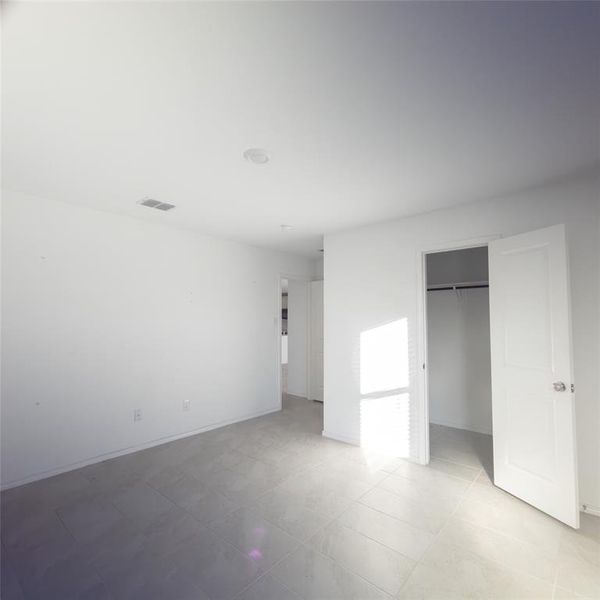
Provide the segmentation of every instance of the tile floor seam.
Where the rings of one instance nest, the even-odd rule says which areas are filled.
[[[273,525],[300,543],[304,543],[306,541],[303,539],[298,537],[294,534],[284,529],[277,523],[273,520],[272,520],[267,516],[263,516],[261,512],[260,515],[266,521]],[[313,537],[317,533],[321,531],[333,522],[337,517],[335,517],[326,523],[318,527],[310,537],[309,539]],[[324,518],[330,518],[325,515],[316,511],[309,509],[304,509],[311,512],[317,515]],[[253,509],[253,505],[245,508]]]
[[[431,469],[437,473],[450,478],[454,481],[465,483],[469,484],[465,491],[461,494],[457,494],[460,496],[467,493],[470,488],[472,484],[476,483],[476,480],[466,480],[450,474],[437,470],[431,466]],[[397,477],[401,477],[402,479],[410,481],[414,483],[421,483],[408,476],[395,472],[391,474]],[[423,468],[428,468],[428,465],[423,465],[422,464]]]
[[[145,485],[146,485],[150,488],[156,492],[175,507],[185,511],[185,507],[182,506],[167,496],[159,489],[154,487],[150,482],[146,481],[144,481]]]
[[[464,493],[460,495],[456,506],[448,516],[444,518],[444,523],[438,532],[434,533],[428,530],[422,529],[420,527],[409,522],[379,510],[361,502],[361,504],[386,515],[408,524],[423,531],[428,532],[437,537],[437,536],[445,526],[448,520],[454,516],[471,487],[476,482],[470,482]],[[403,499],[413,505],[418,505],[418,502],[414,499],[401,496],[392,490],[385,488],[379,488],[379,484],[373,487],[382,490],[398,498]],[[361,498],[368,493],[367,491]],[[413,481],[406,478],[408,481]]]
[[[298,538],[291,533],[285,532],[292,537],[297,541],[298,541],[298,545],[284,555],[278,560],[273,563],[274,564],[262,573],[259,579],[269,574],[278,565],[295,552],[302,546],[306,548],[310,549],[306,544],[306,542]],[[317,529],[313,535],[321,531],[326,527],[330,525],[338,517],[335,517]],[[247,589],[252,585],[254,585],[258,579],[252,582],[237,595],[240,595]],[[278,578],[272,575],[271,575],[274,579],[287,588],[285,589],[290,589]],[[274,523],[265,517],[265,520],[281,529],[276,523]],[[289,590],[297,595],[305,600],[303,596],[293,590]]]
[[[476,467],[472,465],[464,463],[441,456],[431,454],[431,457],[443,462],[468,468],[471,469],[480,471],[485,469],[482,467]]]
[[[535,544],[523,540],[500,529],[495,528],[488,525],[482,525],[476,522],[460,516],[454,514],[451,516],[457,519],[472,526],[487,530],[496,534],[504,537],[512,541],[526,546],[530,546],[535,547]],[[482,502],[480,503],[487,505],[487,503]],[[560,545],[560,537],[558,542]]]
[[[334,562],[340,567],[354,575],[359,577],[375,587],[391,598],[397,597],[405,583],[407,582],[418,562],[411,558],[383,544],[377,540],[372,540],[408,559],[414,563],[411,567],[406,577],[396,592],[392,594],[390,594],[372,582],[368,580],[348,567],[344,566],[336,559],[320,551],[316,548],[308,545],[308,541],[340,518],[346,512],[352,508],[352,503],[336,517],[332,519],[311,536],[307,541],[302,543],[310,550],[312,550]],[[357,502],[376,487],[374,484],[370,489],[366,491],[352,502]],[[355,532],[369,539],[373,539],[360,532]],[[393,474],[388,473],[384,480]]]
[[[321,526],[310,536],[309,540],[302,540],[291,534],[287,534],[289,535],[299,542],[298,546],[291,550],[262,574],[261,577],[270,573],[277,565],[297,551],[301,546],[310,551],[313,551],[330,560],[343,569],[362,579],[371,585],[375,585],[374,584],[365,579],[347,567],[342,565],[332,557],[321,552],[317,549],[308,545],[308,541],[335,522],[342,514],[351,508],[351,504],[338,515],[332,518]],[[275,576],[271,575],[280,583],[286,587],[284,582]],[[375,586],[387,595],[393,598],[393,595],[389,595],[385,590],[381,590],[378,586]],[[247,589],[257,581],[255,580],[243,590]],[[304,599],[305,598],[293,590],[290,590],[293,592]],[[371,491],[372,488],[360,496]]]
[[[556,598],[557,591],[558,585],[558,569],[557,567],[554,578],[553,590],[552,594],[553,600]]]
[[[301,596],[295,592],[279,580],[274,577],[267,572],[265,572],[257,579],[242,589],[239,593],[234,596],[231,600],[237,600],[251,587],[255,585],[262,580],[269,577],[284,587],[288,591],[296,596],[302,600],[306,600]],[[290,555],[288,554],[286,557]]]
[[[22,597],[26,600],[26,596],[21,583],[20,579],[17,575],[12,566],[10,566],[11,571],[12,569],[13,578],[17,585]],[[3,541],[0,540],[0,547],[2,554],[6,555],[6,549]],[[0,580],[4,578],[0,577]]]
[[[409,578],[417,564],[418,561],[408,556],[365,534],[357,531],[341,523],[340,524],[341,526],[346,527],[358,534],[377,543],[378,544],[407,559],[412,563],[409,569],[408,573],[398,589],[392,594],[381,588],[372,582],[363,578],[369,583],[382,591],[393,598],[397,596],[404,585]],[[363,577],[348,567],[343,565],[333,557],[320,551],[315,547],[309,545],[309,548],[331,560],[341,567],[357,576]],[[343,515],[341,515],[322,528],[307,540],[306,544],[321,531],[339,519]]]
[[[395,594],[391,594],[363,576],[344,565],[331,556],[321,551],[317,548],[309,545],[308,542],[302,542],[302,545],[306,550],[311,551],[336,564],[340,568],[365,582],[370,586],[374,587],[385,595],[391,599],[394,598]],[[297,551],[298,547],[294,550]]]
[[[429,550],[440,537],[445,528],[452,517],[456,512],[461,503],[462,499],[461,498],[452,512],[446,519],[444,523],[440,528],[438,532],[434,534],[427,547],[418,560],[416,560],[410,573],[407,577],[400,589],[396,594],[397,598],[401,593],[404,588],[408,583],[412,575],[415,570],[419,565],[423,564],[423,560],[425,556]],[[469,485],[465,491],[465,495],[475,482],[476,481],[472,481]]]
[[[469,553],[493,564],[508,572],[517,573],[528,577],[534,579],[544,585],[554,588],[554,583],[543,579],[531,573],[505,564],[495,559],[481,555],[474,551],[467,548],[466,549],[454,543],[450,543],[448,544],[463,551],[465,550]]]
[[[276,561],[267,569],[256,579],[249,584],[234,597],[234,599],[245,591],[250,587],[255,584],[258,580],[268,575],[272,577],[281,584],[285,587],[299,596],[301,595],[287,587],[284,582],[279,579],[270,573],[278,565],[290,556],[299,549],[302,544],[300,541],[300,544],[285,554],[279,559]]]
[[[219,535],[210,525],[214,522],[208,523],[203,523],[198,519],[197,519],[183,507],[175,505],[191,517],[219,540],[223,544],[231,548],[237,553],[245,556],[242,550],[226,539],[221,535]],[[244,590],[252,585],[265,574],[269,571],[262,572],[245,587]],[[219,521],[229,516],[244,507],[238,507],[238,508],[214,520]],[[205,591],[199,586],[192,581],[193,586],[203,593]],[[176,552],[176,549],[164,555],[164,558]],[[158,490],[155,490],[168,500],[173,503],[173,502]],[[237,596],[232,596],[230,600],[232,600]],[[239,595],[242,591],[235,595]]]
[[[85,563],[96,575],[108,593],[110,598],[114,599],[115,597],[106,581],[95,565],[90,561],[86,559]],[[59,520],[64,528],[73,540],[74,544],[77,549],[82,548],[78,541],[68,527],[58,512],[61,507],[54,509],[56,516]],[[24,597],[27,598],[27,597],[24,593]]]
[[[485,530],[505,538],[522,546],[532,549],[536,549],[538,547],[531,542],[528,542],[509,534],[502,530],[486,525],[479,524],[459,516],[455,516],[453,513],[450,518],[456,519],[473,527]],[[549,560],[551,558],[547,555],[542,555]]]
[[[475,480],[473,480],[466,489],[463,496],[462,496],[454,510],[448,516],[438,532],[434,534],[427,547],[418,560],[416,560],[411,572],[396,595],[397,597],[402,591],[402,590],[407,584],[413,572],[419,565],[423,564],[423,560],[426,554],[436,541],[438,541],[442,533],[447,526],[450,520],[458,509],[463,499],[471,488],[475,483]]]
[[[419,560],[407,555],[400,551],[390,546],[381,540],[374,538],[368,534],[357,530],[341,522],[340,525],[344,526],[361,535],[385,547],[415,563]],[[436,537],[437,534],[431,534],[425,530],[418,528],[392,516],[377,510],[367,505],[362,505],[401,523],[410,525],[412,528],[416,529],[420,532],[432,535]],[[427,545],[422,555],[426,552],[435,540],[433,538]],[[337,519],[341,518],[342,514]],[[347,509],[350,510],[352,506]]]
[[[449,544],[462,550],[464,550],[478,557],[495,564],[508,571],[523,574],[533,578],[547,585],[554,585],[549,582],[529,572],[513,567],[511,567],[495,559],[484,556],[469,548],[465,548],[449,541]],[[473,485],[477,485],[474,480],[467,489],[464,496],[462,497],[457,506],[436,535],[436,539],[431,542],[436,541],[449,524],[450,521],[459,509],[462,502],[465,499],[468,492]],[[481,528],[496,533],[521,544],[525,543],[522,540],[506,535],[502,532],[486,527],[480,526]],[[556,568],[555,578],[558,578],[558,565]],[[462,521],[472,524],[471,522],[458,518]]]
[[[233,544],[211,529],[207,527],[210,533],[216,537],[220,542],[234,550],[237,553],[245,557],[246,557],[243,551]],[[259,572],[255,578],[243,589],[246,589],[255,583],[259,579],[270,571],[272,567],[270,567],[263,571]],[[227,600],[232,600],[244,590],[240,590],[237,594],[228,598]],[[290,554],[300,546],[296,546],[295,548],[287,553],[286,556]],[[202,592],[204,592],[203,589],[196,585]]]

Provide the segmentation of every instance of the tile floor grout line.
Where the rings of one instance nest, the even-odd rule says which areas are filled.
[[[484,556],[468,548],[463,548],[454,543],[450,543],[451,545],[467,551],[467,552],[497,565],[509,571],[519,573],[535,579],[547,585],[553,585],[547,581],[529,572],[513,567],[511,567],[495,559]],[[460,500],[455,509],[446,521],[436,536],[437,539],[448,525],[450,521],[458,511],[463,501],[467,498],[467,494],[474,485],[478,485],[473,481]],[[481,526],[482,529],[486,529],[495,533],[499,533],[510,540],[523,544],[522,540],[503,534],[493,529]],[[459,518],[461,520],[470,523],[470,522]],[[433,545],[435,540],[431,541]],[[555,576],[557,578],[557,572]]]
[[[353,501],[349,501],[351,505],[344,509],[336,516],[331,518],[321,526],[306,540],[302,540],[290,533],[286,532],[298,542],[298,545],[283,556],[266,570],[263,575],[249,584],[240,594],[254,584],[261,578],[270,573],[273,569],[301,547],[317,553],[322,556],[333,562],[344,570],[362,579],[392,598],[394,597],[363,577],[341,564],[337,560],[314,547],[309,545],[309,541],[322,531],[328,527],[350,508]],[[370,491],[375,486],[373,486],[358,497],[361,497]],[[285,584],[275,577],[277,581],[286,587]],[[280,529],[279,525],[272,523]],[[320,516],[324,516],[322,513],[318,513]],[[265,518],[269,523],[269,519]],[[296,593],[293,589],[292,592]]]
[[[399,592],[402,586],[395,593],[391,594],[376,584],[370,581],[350,568],[342,564],[335,558],[323,552],[316,547],[309,545],[310,540],[314,538],[319,533],[335,522],[352,507],[352,503],[357,502],[364,496],[374,489],[377,486],[373,485],[355,500],[351,501],[350,505],[343,510],[339,515],[333,518],[327,523],[320,528],[307,540],[302,544],[308,549],[332,561],[344,570],[363,580],[372,586],[376,588],[391,598],[394,598]],[[359,532],[355,532],[369,539],[373,539]],[[404,558],[412,559],[398,552],[398,554]],[[387,548],[386,544],[382,544],[376,540],[372,540]],[[412,567],[406,578],[407,580],[412,571]]]
[[[473,485],[475,485],[475,480],[473,480],[465,490],[464,494],[462,495],[454,509],[447,517],[437,533],[435,533],[433,538],[430,542],[425,550],[420,557],[415,563],[411,571],[396,595],[399,595],[407,584],[416,568],[423,563],[423,560],[427,553],[439,538],[453,516],[458,510],[464,498]]]
[[[391,599],[394,598],[394,594],[391,594],[379,586],[350,568],[342,564],[336,559],[313,546],[309,545],[307,541],[300,544],[307,550],[311,551],[336,564],[340,568],[365,582],[383,593]],[[298,548],[295,549],[297,552]]]
[[[453,513],[453,517],[472,526],[483,529],[501,536],[508,539],[512,541],[528,547],[530,546],[535,548],[536,546],[532,542],[528,542],[505,532],[501,529],[497,529],[488,525],[482,525],[476,522],[464,517],[456,516]],[[482,501],[470,499],[473,501],[478,502],[483,505],[488,507],[488,503]],[[560,540],[558,539],[558,543],[560,544]],[[547,554],[545,558],[549,558]]]
[[[110,597],[114,599],[115,597],[111,589],[105,579],[94,564],[86,558],[85,562],[88,567],[95,573],[99,580],[103,585],[106,591],[109,593]],[[59,507],[53,510],[57,517],[74,542],[75,548],[82,549],[81,545],[70,530],[58,512],[61,508]]]
[[[526,547],[532,546],[534,545],[514,536],[508,534],[503,531],[498,530],[488,526],[480,525],[464,518],[456,516],[463,502],[468,499],[468,495],[471,490],[480,485],[487,485],[477,483],[477,479],[472,480],[461,496],[457,505],[445,522],[443,527],[445,527],[450,518],[456,518],[473,526],[488,530],[496,534],[498,534],[510,540]],[[487,506],[487,502],[479,500],[474,500]],[[498,489],[502,489],[495,486],[492,482],[492,487]],[[482,467],[480,471],[482,472],[486,469]],[[394,494],[393,490],[388,493]],[[437,536],[441,531],[434,535]],[[520,572],[525,572],[520,570],[516,570]],[[517,497],[516,500],[520,500]]]
[[[269,571],[265,571],[264,573],[260,575],[257,579],[250,583],[234,596],[231,600],[238,600],[246,590],[255,585],[259,582],[267,577],[271,578],[278,583],[288,591],[295,596],[297,596],[299,600],[307,600],[295,592],[279,580],[275,578],[271,575],[269,575]],[[287,558],[292,552],[284,556],[283,558]]]
[[[411,561],[416,562],[419,560],[407,555],[402,552],[375,538],[368,534],[358,530],[346,524],[340,523],[340,525],[349,529],[377,543]],[[433,534],[432,532],[419,528],[403,520],[365,504],[360,503],[361,506],[365,507],[405,525],[407,525],[413,529],[416,529],[419,533],[423,533],[434,537],[438,534]],[[349,506],[338,518],[338,519],[346,512],[348,512],[353,506]],[[433,541],[433,539],[427,546],[423,553],[428,549]]]
[[[244,591],[269,572],[273,567],[290,554],[296,550],[300,546],[298,544],[279,560],[275,562],[272,566],[259,574],[241,590],[231,597],[231,600],[235,599],[239,595]],[[215,532],[209,525],[205,525],[206,529],[222,543],[231,548],[237,553],[246,558],[248,558],[244,553],[244,551],[239,548],[234,544]],[[196,585],[202,592],[205,592],[200,587]],[[294,541],[298,541],[295,537]],[[230,512],[228,516],[232,514]]]

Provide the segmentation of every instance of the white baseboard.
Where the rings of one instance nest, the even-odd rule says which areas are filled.
[[[581,512],[582,512],[593,515],[593,516],[600,517],[600,507],[592,506],[587,504],[583,504],[581,507]]]
[[[449,422],[436,421],[430,420],[430,424],[444,426],[452,428],[464,430],[479,433],[488,435],[492,435],[492,431],[488,429],[481,428],[475,427],[468,425]]]
[[[20,479],[11,481],[1,485],[0,490],[4,491],[9,489],[44,479],[93,464],[167,443],[195,435],[232,424],[263,416],[281,410],[281,406],[214,423],[208,425],[194,430],[157,439],[151,441],[95,456],[93,457],[34,474]]]
[[[335,433],[323,430],[322,432],[322,436],[331,439],[353,445],[360,446],[360,440],[357,438],[340,434]]]

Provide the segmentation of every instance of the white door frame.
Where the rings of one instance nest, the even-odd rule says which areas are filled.
[[[312,298],[312,291],[311,284],[318,282],[323,283],[323,305],[322,309],[323,325],[324,328],[324,279],[310,279],[308,287],[309,298],[308,313],[308,320],[307,324],[308,330],[307,347],[308,351],[307,374],[307,391],[308,399],[311,399],[322,404],[324,403],[324,392],[322,400],[316,400],[315,398],[311,398],[312,382],[313,375],[311,367],[312,359],[311,361],[312,337],[313,305]],[[324,364],[323,366],[323,381],[324,379]],[[324,338],[324,330],[323,332],[323,340]]]
[[[276,351],[275,355],[276,365],[276,373],[275,384],[278,396],[278,403],[281,410],[282,406],[282,398],[283,394],[281,374],[281,345],[282,313],[282,279],[298,281],[306,283],[307,305],[306,325],[307,331],[306,358],[307,370],[306,377],[307,379],[306,384],[307,394],[308,394],[310,379],[309,353],[310,343],[310,334],[309,291],[311,278],[309,277],[285,273],[280,272],[277,277],[277,286],[276,284],[277,296],[276,303],[277,309],[277,313],[275,321],[276,325]],[[289,368],[289,345],[288,347],[288,370]]]
[[[488,246],[489,242],[498,239],[503,236],[496,234],[444,243],[421,248],[417,254],[417,346],[418,350],[417,361],[417,403],[421,417],[421,431],[418,461],[422,464],[428,464],[430,460],[429,415],[428,366],[427,335],[427,287],[426,258],[428,254]]]

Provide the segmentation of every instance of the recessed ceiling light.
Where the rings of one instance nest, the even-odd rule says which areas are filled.
[[[294,227],[290,225],[283,224],[280,226],[282,232],[289,232],[294,230]]]
[[[266,164],[270,158],[266,150],[258,148],[251,148],[246,150],[243,154],[244,158],[249,162],[259,165]]]

